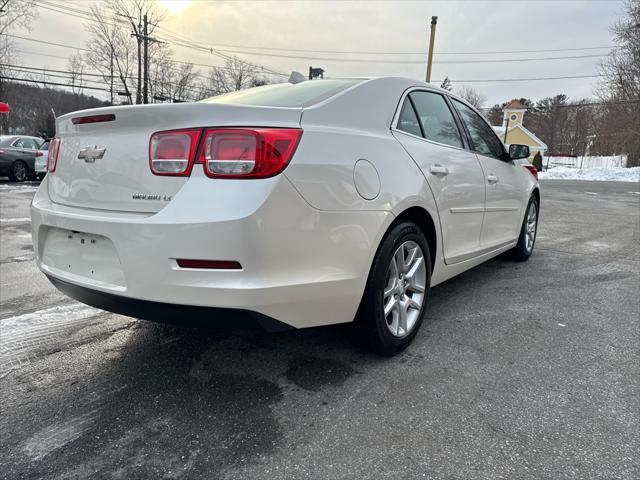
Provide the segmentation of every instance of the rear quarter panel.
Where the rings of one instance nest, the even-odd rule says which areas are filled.
[[[295,155],[285,174],[310,205],[321,210],[368,210],[389,211],[397,215],[407,208],[418,205],[428,210],[432,215],[436,214],[434,199],[424,177],[417,166],[391,133],[390,127],[400,98],[405,89],[410,85],[406,79],[385,78],[368,81],[355,87],[328,101],[303,111],[301,123],[304,133]],[[379,185],[379,193],[373,198],[364,198],[357,190],[354,175],[355,164],[360,160],[366,160],[376,169]]]

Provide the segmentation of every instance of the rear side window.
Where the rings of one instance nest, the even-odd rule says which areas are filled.
[[[305,81],[297,84],[285,83],[263,86],[225,94],[203,100],[201,102],[273,107],[307,107],[321,102],[363,81],[362,79],[328,79],[322,80]]]
[[[14,141],[15,137],[11,136],[0,136],[0,147],[7,147],[11,146],[13,141]]]
[[[504,151],[502,144],[492,129],[482,117],[465,104],[457,100],[453,99],[455,106],[461,115],[470,135],[474,150],[480,154],[500,159],[504,156]]]
[[[418,91],[410,93],[410,97],[416,110],[425,138],[432,141],[443,144],[461,148],[463,147],[462,139],[453,115],[443,96],[437,93],[422,91]]]
[[[422,133],[420,125],[414,109],[408,96],[405,100],[401,110],[400,115],[398,120],[397,129],[417,136],[422,137]]]

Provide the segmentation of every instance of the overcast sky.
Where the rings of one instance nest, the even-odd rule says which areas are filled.
[[[238,54],[243,59],[282,72],[299,71],[306,74],[310,65],[325,68],[327,76],[384,76],[393,75],[424,79],[428,44],[428,26],[432,15],[438,15],[437,35],[432,79],[440,81],[448,75],[456,88],[466,83],[486,94],[488,106],[516,97],[541,98],[562,92],[574,98],[591,96],[598,78],[508,82],[482,82],[465,80],[531,78],[595,75],[607,49],[599,49],[528,53],[451,55],[446,52],[490,52],[501,51],[573,49],[589,47],[610,47],[613,43],[609,29],[622,13],[622,1],[277,1],[253,1],[160,0],[168,9],[168,15],[161,28],[198,42],[245,52],[251,47],[273,48],[277,50],[253,50],[256,55]],[[39,7],[39,15],[29,35],[35,39],[84,47],[87,40],[83,19]],[[17,40],[21,63],[26,66],[66,69],[66,58],[74,52],[70,49]],[[224,62],[218,56],[174,46],[175,59],[220,66]],[[589,56],[588,57],[519,62],[488,63],[486,60],[561,57]],[[60,4],[87,10],[91,1],[51,0],[46,5]],[[403,52],[403,54],[374,54],[314,53],[307,50],[370,52]],[[444,64],[453,61],[485,61],[481,63]],[[389,60],[396,63],[375,63],[370,60]],[[304,51],[282,51],[276,49],[295,49]],[[278,55],[285,55],[304,58],[286,58]],[[406,52],[426,52],[411,55]]]

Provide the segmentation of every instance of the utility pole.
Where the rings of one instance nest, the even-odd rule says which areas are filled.
[[[142,76],[141,48],[142,44],[142,37],[140,34],[141,26],[138,24],[137,30],[134,26],[134,31],[131,35],[136,37],[137,45],[137,61],[138,59],[136,94],[136,99],[135,103],[137,104],[141,103],[141,89],[140,91]]]
[[[508,115],[505,121],[506,125],[505,126],[505,130],[504,134],[503,143],[507,144],[506,143],[507,141],[507,137],[509,125],[509,118]]]
[[[143,18],[143,31],[144,51],[143,55],[144,61],[144,72],[143,95],[143,103],[146,104],[148,103],[148,45],[149,41],[148,32],[148,17],[146,13]]]
[[[144,13],[143,20],[143,24],[136,26],[132,17],[121,14],[116,14],[126,18],[130,21],[133,31],[130,36],[136,37],[138,50],[138,69],[136,93],[136,104],[143,103],[148,104],[148,90],[149,78],[148,71],[149,57],[148,46],[149,42],[161,42],[149,36],[149,27],[148,15]]]
[[[114,67],[113,63],[114,61],[114,54],[113,47],[111,44],[110,53],[110,104],[113,105],[114,97]]]
[[[426,82],[429,83],[431,79],[431,75],[433,54],[435,37],[437,21],[438,17],[436,16],[431,16],[430,39],[428,57],[427,69],[426,78]]]

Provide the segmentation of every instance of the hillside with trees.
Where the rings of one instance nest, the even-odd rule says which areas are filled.
[[[43,87],[13,82],[7,82],[2,86],[11,106],[11,112],[7,115],[1,115],[1,134],[18,134],[33,135],[43,137],[52,137],[55,133],[55,117],[77,110],[106,106],[108,102],[79,93],[73,93],[62,89]]]

